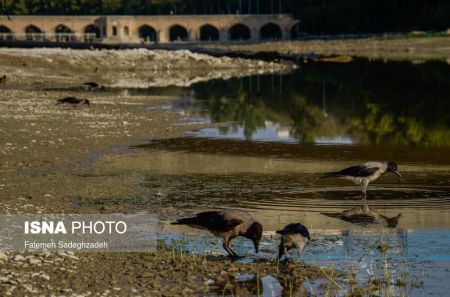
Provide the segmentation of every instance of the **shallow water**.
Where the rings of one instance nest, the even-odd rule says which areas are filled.
[[[303,65],[292,75],[273,75],[197,84],[189,89],[164,89],[165,93],[178,93],[181,99],[173,105],[160,107],[184,116],[180,124],[192,122],[211,123],[213,127],[191,132],[180,138],[156,140],[133,148],[132,154],[107,158],[108,165],[122,171],[140,172],[144,186],[148,189],[152,207],[163,209],[173,208],[187,212],[221,208],[238,208],[248,210],[264,224],[265,236],[258,257],[273,258],[276,254],[277,238],[274,231],[291,222],[302,222],[312,231],[314,240],[309,244],[301,257],[307,265],[334,265],[341,269],[355,269],[360,284],[375,276],[382,277],[388,270],[394,296],[408,289],[412,296],[446,296],[450,286],[447,280],[450,276],[450,97],[450,68],[446,63],[432,62],[420,64],[358,61],[346,64],[311,63]],[[386,217],[401,216],[396,227],[390,227],[383,221],[373,224],[352,223],[323,213],[337,213],[362,205],[360,188],[342,180],[318,178],[324,173],[369,160],[396,160],[403,177],[402,181],[392,174],[386,174],[368,187],[368,200],[370,207]],[[223,253],[220,241],[205,233],[183,227],[175,227],[162,223],[164,242],[176,246],[182,238],[185,250],[201,253]],[[239,238],[234,244],[238,252],[251,255],[242,261],[255,260],[250,242]],[[376,248],[384,240],[390,246],[385,256]],[[303,286],[310,292],[319,290],[320,284],[308,283]],[[407,288],[398,284],[399,276],[415,285]]]

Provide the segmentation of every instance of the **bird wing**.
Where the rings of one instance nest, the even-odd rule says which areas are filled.
[[[209,230],[223,232],[228,231],[241,224],[243,221],[239,219],[233,218],[227,218],[222,212],[214,211],[205,212],[199,213],[196,217],[179,219],[174,224],[179,224],[194,225],[209,229]]]
[[[292,223],[294,224],[289,224],[284,227],[285,228],[281,230],[277,230],[276,233],[284,235],[285,234],[299,234],[305,237],[310,238],[310,235],[308,229],[303,225],[299,223]]]
[[[80,100],[78,98],[74,97],[66,97],[64,98],[56,100],[60,103],[68,103],[75,104],[80,103]]]
[[[378,168],[380,167],[369,167],[362,165],[355,165],[342,170],[337,172],[331,172],[326,174],[325,176],[334,176],[338,177],[343,176],[364,177],[370,176],[380,169]]]

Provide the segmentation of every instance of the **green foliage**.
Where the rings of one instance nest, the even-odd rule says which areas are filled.
[[[214,81],[196,86],[196,93],[203,94],[209,105],[209,111],[214,122],[231,122],[244,128],[247,139],[259,128],[263,128],[267,120],[277,122],[291,127],[291,131],[300,142],[311,143],[318,137],[327,137],[350,136],[359,143],[411,145],[430,147],[450,147],[450,114],[446,111],[450,109],[448,97],[450,93],[450,69],[446,63],[430,62],[416,65],[406,62],[396,62],[384,63],[380,61],[372,62],[358,60],[347,64],[325,63],[305,63],[296,74],[284,77],[282,82],[283,92],[279,92],[279,76],[263,76],[259,78],[224,81]]]

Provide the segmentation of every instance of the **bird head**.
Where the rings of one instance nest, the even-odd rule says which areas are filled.
[[[401,178],[402,178],[402,175],[399,173],[398,168],[396,163],[392,161],[388,162],[387,172],[391,172],[395,174]]]
[[[263,229],[262,225],[258,222],[253,222],[253,223],[247,230],[245,237],[251,240],[252,240],[253,243],[255,248],[255,252],[258,253],[259,245],[260,242],[262,237]]]

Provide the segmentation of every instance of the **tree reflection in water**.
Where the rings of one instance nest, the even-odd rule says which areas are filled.
[[[251,139],[256,130],[265,127],[268,120],[290,127],[290,131],[301,143],[314,143],[319,138],[335,138],[349,136],[355,143],[409,145],[432,147],[445,147],[450,145],[449,115],[450,89],[450,68],[448,64],[437,61],[416,64],[409,62],[391,62],[356,60],[350,63],[309,63],[301,65],[299,70],[290,75],[269,75],[228,80],[216,80],[195,85],[194,89],[207,104],[207,111],[213,122],[231,122],[230,127],[222,127],[220,132],[226,134],[231,129],[243,128],[246,139]]]

